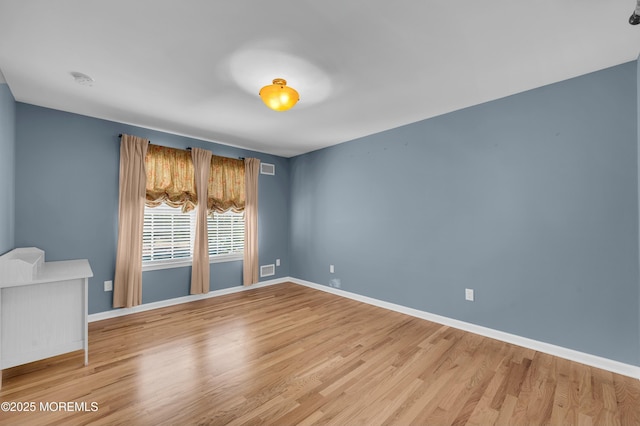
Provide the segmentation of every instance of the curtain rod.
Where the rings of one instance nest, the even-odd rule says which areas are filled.
[[[122,138],[123,134],[119,134],[118,137],[121,138]],[[149,144],[151,142],[149,139]]]
[[[237,159],[241,160],[245,160],[245,157],[237,157]],[[186,150],[191,151],[192,149],[191,147],[187,147]]]
[[[236,157],[240,160],[245,160],[245,157]],[[186,150],[191,151],[192,148],[191,147],[187,147]],[[123,134],[119,134],[118,138],[122,138]],[[150,139],[149,142],[150,143],[151,143]]]
[[[242,160],[244,161],[245,159],[245,157],[237,157],[237,159]],[[188,147],[185,149],[190,151],[193,149],[190,147]]]

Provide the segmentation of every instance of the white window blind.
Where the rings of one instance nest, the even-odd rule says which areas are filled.
[[[207,217],[209,256],[223,255],[243,252],[244,242],[244,215],[240,213],[227,212],[223,214],[215,213]]]
[[[174,263],[188,261],[192,259],[196,220],[195,211],[183,214],[180,208],[173,208],[163,204],[155,208],[145,207],[143,235],[143,265],[163,264],[169,267]],[[242,255],[244,246],[244,213],[227,212],[222,214],[216,213],[207,217],[208,225],[209,255],[212,261],[227,256],[233,255],[237,258]]]

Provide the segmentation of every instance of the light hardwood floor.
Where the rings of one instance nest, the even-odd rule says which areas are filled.
[[[0,401],[37,404],[35,412],[0,412],[0,424],[121,424],[125,425],[192,424],[232,425],[249,424],[301,425],[323,424],[518,425],[523,424],[640,425],[640,381],[633,379],[308,288],[288,283],[97,322],[90,324],[89,366],[83,367],[80,352],[5,370]],[[56,402],[77,402],[88,411],[62,412]],[[58,411],[41,410],[40,403],[47,403]]]

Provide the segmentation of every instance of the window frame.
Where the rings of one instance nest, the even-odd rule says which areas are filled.
[[[192,256],[174,259],[152,260],[142,261],[142,272],[149,271],[193,266],[193,256],[191,252]],[[209,257],[209,264],[237,261],[243,261],[244,257],[244,246],[243,247],[243,251],[229,254],[211,255]],[[191,235],[190,246],[190,250],[193,251],[193,235]],[[163,203],[162,205],[154,208],[163,207],[170,207]],[[147,209],[154,209],[145,205],[145,214]]]

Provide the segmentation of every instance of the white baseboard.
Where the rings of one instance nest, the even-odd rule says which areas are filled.
[[[289,277],[287,281],[372,305],[412,316],[473,333],[563,358],[623,375],[635,378],[640,380],[640,367],[558,346],[473,324],[388,302],[315,283]]]
[[[291,281],[291,277],[282,278],[265,281],[254,284],[250,286],[238,286],[212,291],[206,294],[192,295],[144,304],[129,308],[120,308],[88,315],[88,322],[92,322],[101,320],[108,319],[151,310],[199,300],[214,297],[241,292]]]

